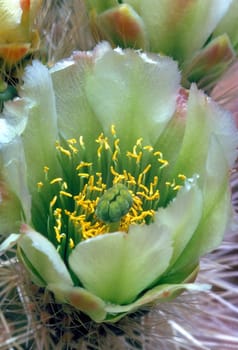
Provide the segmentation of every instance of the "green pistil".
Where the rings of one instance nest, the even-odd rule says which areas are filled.
[[[106,223],[112,226],[111,229],[116,229],[117,226],[119,227],[121,218],[127,214],[132,206],[133,202],[133,199],[129,191],[125,185],[121,184],[115,184],[103,194],[98,203],[95,213],[98,218],[102,221]],[[117,223],[118,226],[112,225],[110,224]]]

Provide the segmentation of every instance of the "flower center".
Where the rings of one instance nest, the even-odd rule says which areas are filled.
[[[169,163],[160,151],[156,150],[150,145],[143,145],[142,138],[138,139],[132,149],[121,153],[120,146],[120,141],[116,134],[114,126],[111,127],[111,134],[107,138],[102,132],[95,141],[96,148],[92,151],[87,148],[82,137],[78,139],[63,140],[55,144],[62,169],[61,176],[51,179],[49,167],[44,168],[45,177],[44,181],[38,183],[39,198],[45,202],[49,198],[47,209],[47,227],[43,232],[47,231],[46,235],[57,248],[62,257],[67,257],[71,250],[82,240],[88,239],[105,233],[119,231],[127,232],[130,225],[135,224],[150,224],[159,206],[165,206],[170,200],[174,198],[184,182],[185,176],[180,174],[171,182],[165,180],[164,169],[168,167]]]

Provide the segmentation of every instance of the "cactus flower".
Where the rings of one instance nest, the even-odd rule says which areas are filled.
[[[58,302],[68,303],[89,316],[96,322],[113,322],[145,305],[171,299],[184,290],[204,290],[208,286],[193,284],[198,271],[200,257],[218,246],[231,217],[229,171],[236,157],[237,132],[231,115],[219,107],[193,85],[189,91],[180,88],[180,75],[177,65],[171,58],[129,50],[113,49],[103,42],[90,52],[80,52],[48,69],[36,60],[26,68],[23,85],[19,92],[19,97],[6,103],[1,118],[1,161],[2,182],[15,198],[14,205],[9,197],[0,220],[1,233],[16,220],[20,227],[2,243],[1,251],[16,243],[19,258],[27,269],[34,283],[51,291]]]
[[[197,0],[192,1],[184,0],[127,0],[123,1],[111,0],[100,1],[96,0],[85,0],[88,11],[93,34],[96,40],[106,39],[116,46],[136,48],[164,54],[172,57],[178,61],[183,71],[183,84],[187,86],[192,82],[199,82],[201,87],[208,89],[227,68],[231,62],[236,56],[238,32],[237,28],[238,8],[236,0],[213,0],[209,1]]]
[[[28,53],[37,48],[39,41],[38,35],[36,31],[32,29],[34,20],[38,9],[41,2],[41,0],[2,0],[0,3],[0,19],[1,23],[0,34],[0,58],[4,60],[5,63],[10,65],[15,63],[19,61]]]

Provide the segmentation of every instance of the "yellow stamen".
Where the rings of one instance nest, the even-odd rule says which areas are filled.
[[[79,139],[79,144],[83,149],[85,145],[83,140],[83,136],[80,136]]]
[[[53,184],[58,183],[63,181],[63,179],[59,177],[57,178],[56,178],[51,181],[50,180],[50,184]]]
[[[71,145],[77,144],[77,140],[74,138],[69,139],[67,140],[68,144],[72,144]]]
[[[182,174],[179,174],[178,177],[180,179],[183,181],[187,180],[186,179],[186,176]]]
[[[169,165],[169,162],[167,160],[163,159],[158,159],[158,161],[162,164],[161,168],[163,168]]]
[[[143,138],[138,138],[134,146],[122,155],[120,148],[120,141],[116,134],[115,126],[111,125],[111,135],[108,139],[102,132],[95,141],[97,145],[95,148],[94,163],[87,159],[86,149],[82,136],[77,140],[73,138],[66,141],[62,145],[57,141],[56,148],[61,156],[62,162],[65,162],[64,177],[58,177],[48,180],[48,167],[44,166],[45,181],[37,184],[39,191],[44,185],[47,192],[49,186],[49,193],[55,193],[49,204],[49,226],[56,241],[71,250],[83,239],[87,239],[112,231],[112,223],[103,221],[103,215],[101,219],[97,217],[100,199],[108,189],[118,184],[124,185],[132,200],[127,212],[122,211],[124,216],[115,222],[118,230],[128,232],[129,226],[133,224],[149,224],[153,219],[155,213],[158,209],[161,198],[165,194],[170,201],[175,196],[174,192],[178,191],[186,179],[186,175],[178,174],[176,180],[161,182],[164,177],[160,175],[163,168],[169,166],[169,161],[163,158],[163,153],[149,145],[143,146]],[[129,157],[128,169],[125,162]],[[166,191],[162,191],[163,186],[167,186]],[[104,163],[107,170],[103,171]],[[121,163],[121,156],[125,157]],[[164,197],[161,202],[164,204]],[[145,163],[148,158],[149,162]]]
[[[63,154],[69,157],[70,159],[71,155],[71,152],[63,147],[57,142],[56,145],[57,150],[58,150]]]
[[[78,170],[84,167],[88,167],[92,166],[93,163],[85,162],[81,161],[83,162],[79,162],[81,163],[76,167],[76,170]]]
[[[155,149],[151,146],[149,145],[146,146],[144,146],[143,149],[148,151],[151,152]]]
[[[53,208],[57,200],[57,197],[56,194],[50,202],[50,208]]]
[[[61,196],[62,195],[70,198],[72,197],[72,194],[62,190],[59,192]]]
[[[114,137],[116,134],[115,125],[112,125],[111,128],[111,133]]]
[[[77,175],[81,177],[88,178],[89,178],[90,175],[87,173],[78,173]]]
[[[75,246],[74,242],[72,238],[70,238],[69,241],[69,245],[72,250]]]
[[[43,181],[42,183],[41,181],[37,183],[38,190],[39,190],[44,186]]]

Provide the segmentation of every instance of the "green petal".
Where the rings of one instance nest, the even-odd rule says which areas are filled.
[[[18,249],[20,258],[23,262],[25,266],[31,274],[35,282],[41,286],[46,286],[50,283],[57,284],[63,284],[71,286],[73,285],[70,275],[63,261],[58,253],[52,243],[43,236],[25,225],[22,225],[22,233],[21,237],[18,242]]]
[[[203,201],[201,192],[197,185],[196,179],[190,179],[186,181],[185,185],[179,192],[175,199],[164,209],[159,209],[156,220],[161,224],[168,228],[172,235],[173,245],[173,255],[169,265],[171,265],[175,262],[182,252],[192,237],[196,229],[201,218]]]
[[[204,182],[203,193],[203,211],[201,220],[189,243],[187,245],[180,257],[170,271],[170,280],[171,280],[178,275],[178,271],[186,271],[188,267],[196,263],[201,256],[211,251],[218,246],[221,242],[230,220],[231,220],[231,197],[230,193],[228,169],[225,157],[219,140],[214,137],[211,141],[208,153],[208,157],[206,167],[206,178]]]
[[[87,143],[87,152],[89,152],[91,147],[95,147],[95,140],[102,131],[101,125],[91,108],[85,96],[85,76],[91,69],[97,56],[103,54],[104,50],[108,50],[108,45],[104,44],[100,44],[92,53],[80,52],[78,53],[70,59],[57,63],[50,71],[53,83],[55,94],[58,117],[58,125],[60,134],[66,139],[77,138],[82,134]]]
[[[105,317],[106,317],[105,304],[102,300],[86,290],[82,288],[78,287],[73,287],[63,284],[54,284],[50,283],[46,288],[53,292],[57,300],[61,302],[70,304],[72,306],[88,315],[90,318],[96,322],[100,322],[104,321]]]
[[[176,99],[179,86],[180,75],[177,69],[177,64],[169,58],[156,55],[149,55],[131,50],[124,51],[117,49],[106,51],[101,57],[96,60],[92,71],[89,72],[86,82],[86,97],[93,111],[101,123],[105,132],[108,132],[113,123],[116,127],[117,135],[122,137],[123,141],[121,146],[128,150],[135,142],[138,137],[143,137],[145,143],[154,144],[172,116],[176,106]],[[128,134],[128,126],[132,126]]]
[[[36,186],[37,182],[41,181],[44,175],[43,171],[43,167],[46,166],[50,167],[52,178],[57,170],[55,151],[55,142],[58,138],[57,118],[54,93],[51,78],[48,70],[44,65],[37,61],[33,61],[32,66],[27,67],[23,78],[24,80],[24,84],[20,92],[21,97],[26,101],[28,101],[28,118],[27,125],[22,136],[24,145],[25,153],[29,176],[29,185],[32,192],[37,190]]]
[[[69,264],[76,275],[81,281],[85,288],[106,301],[118,304],[125,304],[130,302],[137,297],[137,295],[152,284],[167,268],[172,254],[171,239],[166,229],[158,224],[152,224],[148,226],[132,226],[128,234],[120,232],[102,235],[85,241],[77,245],[69,258]]]
[[[226,12],[232,0],[225,1],[223,0],[214,0],[206,1],[202,0],[192,1],[185,1],[182,6],[180,0],[144,0],[140,1],[131,0],[124,1],[132,5],[137,2],[136,9],[144,21],[146,26],[151,45],[151,51],[158,52],[162,52],[177,59],[181,62],[191,57],[195,51],[201,48]]]
[[[237,155],[236,149],[238,141],[238,136],[234,121],[231,115],[227,112],[219,107],[193,85],[190,90],[189,98],[188,102],[186,120],[186,128],[183,143],[178,156],[177,163],[174,169],[174,176],[179,173],[185,174],[189,177],[192,177],[195,173],[199,174],[199,184],[202,184],[206,176],[206,172],[208,153],[212,137],[217,139],[220,145],[224,161],[221,165],[221,169],[225,161],[228,172],[229,167],[232,167]],[[213,168],[214,175],[220,171],[218,162],[217,164],[218,168]]]
[[[182,280],[180,284],[167,284],[163,283],[156,286],[150,289],[143,294],[134,302],[130,304],[126,305],[120,305],[110,304],[106,306],[106,309],[109,314],[107,320],[114,322],[118,320],[129,312],[130,313],[142,308],[147,305],[152,305],[155,303],[170,301],[186,290],[197,291],[205,290],[209,290],[210,286],[206,284],[196,284],[192,283],[196,278],[199,271],[199,266],[196,266],[193,271]]]
[[[117,136],[123,136],[123,143],[121,147],[127,149],[135,143],[139,136],[144,138],[144,142],[154,143],[173,114],[176,106],[176,98],[179,85],[180,76],[175,62],[168,58],[136,52],[131,50],[123,51],[119,49],[113,50],[104,43],[97,46],[93,52],[76,54],[69,60],[56,65],[51,71],[56,97],[60,131],[65,138],[70,138],[82,135],[89,145],[93,145],[95,139],[102,130],[107,133],[113,124],[116,126]],[[129,125],[133,125],[130,134],[125,133]]]
[[[194,268],[196,269],[180,284],[162,284],[155,287],[151,289],[144,294],[134,302],[130,304],[126,305],[122,305],[106,304],[106,310],[108,314],[106,321],[109,322],[116,322],[126,315],[126,314],[134,312],[139,309],[143,309],[143,306],[150,305],[163,302],[170,301],[186,290],[190,292],[205,292],[210,290],[211,286],[207,284],[202,284],[188,283],[192,280],[193,281],[198,272],[198,268]]]
[[[183,141],[186,124],[187,101],[188,97],[188,91],[182,88],[178,91],[175,113],[163,131],[153,149],[161,150],[165,158],[169,161],[169,166],[164,168],[161,173],[160,180],[161,183],[164,183],[173,176],[173,170],[178,158],[181,148]],[[164,193],[166,192],[166,187],[160,189],[161,196],[160,200],[161,206],[166,205]],[[174,146],[176,142],[176,147]]]
[[[238,141],[237,132],[232,116],[229,113],[222,110],[207,97],[193,86],[190,92],[187,110],[185,134],[178,158],[178,162],[174,169],[174,177],[176,173],[184,173],[190,177],[194,173],[199,174],[198,184],[202,192],[203,202],[203,209],[200,221],[195,231],[178,260],[169,272],[166,281],[174,282],[179,281],[195,266],[201,256],[215,248],[220,244],[230,217],[231,210],[230,206],[229,183],[228,177],[229,169],[232,166],[237,155],[236,147]]]
[[[14,140],[17,136],[21,134],[25,128],[27,120],[26,116],[28,107],[28,102],[17,98],[13,100],[15,101],[10,100],[10,101],[4,103],[4,108],[1,114],[0,123],[1,134],[0,135],[0,148],[8,144]]]
[[[27,184],[27,172],[22,142],[19,137],[17,137],[9,143],[3,146],[1,152],[1,169],[2,187],[1,189],[3,201],[0,205],[0,220],[1,232],[11,232],[19,230],[19,224],[22,220],[29,222],[30,220],[31,200]]]

